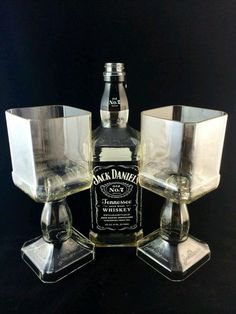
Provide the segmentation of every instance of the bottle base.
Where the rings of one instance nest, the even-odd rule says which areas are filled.
[[[116,232],[112,233],[95,233],[94,231],[90,231],[89,235],[89,239],[94,243],[96,247],[136,247],[137,245],[137,241],[143,238],[143,230],[138,230],[140,231],[129,233]]]

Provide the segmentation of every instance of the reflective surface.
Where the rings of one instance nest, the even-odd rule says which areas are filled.
[[[68,274],[73,272],[85,265],[94,259],[94,247],[91,242],[74,228],[71,228],[71,236],[67,240],[55,243],[51,242],[46,242],[42,237],[38,237],[29,241],[25,242],[21,250],[22,258],[42,281],[46,283],[51,283],[56,282],[67,276]]]
[[[167,199],[162,209],[160,220],[160,229],[149,235],[138,242],[137,255],[146,262],[169,279],[179,281],[184,279],[207,261],[210,257],[210,251],[207,244],[188,235],[190,225],[188,211],[186,205],[214,189],[218,186],[220,179],[220,166],[227,119],[227,114],[220,111],[184,106],[168,106],[142,112],[141,123],[141,155],[140,182],[141,186]]]
[[[91,183],[90,158],[90,141],[91,133],[88,131],[90,126],[90,117],[87,111],[67,106],[59,106],[49,106],[39,107],[10,109],[6,113],[13,171],[12,176],[15,184],[36,201],[45,202],[56,200],[85,189],[89,188]]]
[[[43,236],[26,242],[22,248],[22,257],[43,282],[53,282],[57,281],[94,259],[94,245],[72,227],[72,219],[70,210],[66,202],[65,197],[71,194],[81,191],[90,187],[92,178],[91,163],[91,116],[90,112],[67,106],[56,105],[36,107],[9,109],[6,114],[12,165],[12,175],[14,184],[36,201],[45,203],[41,218],[41,226]]]
[[[182,242],[168,241],[163,238],[159,229],[148,236],[143,239],[139,241],[139,244],[137,253],[138,257],[167,278],[173,281],[181,281],[185,279],[189,276],[201,266],[207,262],[210,258],[210,252],[209,248],[207,244],[189,235],[189,236],[186,240]]]
[[[199,108],[180,106],[170,106],[146,111],[142,112],[142,155],[140,179],[141,184],[146,188],[158,194],[175,202],[182,202],[189,203],[214,189],[218,186],[220,178],[219,172],[225,131],[226,126],[227,116],[224,112]]]

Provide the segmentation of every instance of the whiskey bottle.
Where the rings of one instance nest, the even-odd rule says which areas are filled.
[[[128,123],[129,110],[125,87],[125,75],[123,63],[106,63],[105,66],[104,78],[105,86],[100,108],[101,124],[93,133],[93,183],[91,189],[91,222],[90,239],[98,246],[135,246],[137,240],[141,238],[143,234],[142,227],[141,196],[141,189],[138,183],[139,155],[139,132],[130,127]]]

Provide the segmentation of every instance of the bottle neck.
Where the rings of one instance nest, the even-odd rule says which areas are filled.
[[[100,111],[101,119],[102,126],[106,128],[114,127],[125,128],[127,125],[129,112],[128,101],[123,81],[115,80],[105,81],[105,86],[103,94],[101,101]]]

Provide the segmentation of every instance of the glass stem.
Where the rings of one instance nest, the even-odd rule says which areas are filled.
[[[48,242],[61,242],[66,240],[71,237],[72,231],[72,218],[70,209],[65,199],[61,200],[57,200],[52,202],[45,203],[42,213],[41,218],[41,227],[44,240]]]
[[[188,210],[186,204],[182,203],[180,204],[174,203],[170,200],[166,199],[161,212],[160,223],[160,233],[162,238],[168,241],[179,242],[181,242],[187,239],[190,225]]]

